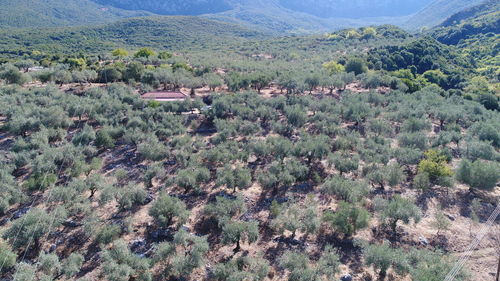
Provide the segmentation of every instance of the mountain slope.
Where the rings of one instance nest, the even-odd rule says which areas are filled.
[[[398,17],[413,14],[432,2],[432,0],[407,0],[403,1],[395,0],[359,0],[355,1],[349,0],[280,0],[279,3],[284,7],[296,11],[300,11],[324,18],[338,17],[349,18],[391,17]]]
[[[192,0],[188,1],[184,0],[171,0],[167,1],[155,0],[94,0],[95,2],[106,5],[110,5],[116,7],[129,10],[146,10],[157,14],[170,15],[197,15],[209,13],[216,13],[228,10],[232,8],[231,4],[225,0]]]
[[[133,49],[144,46],[159,49],[181,50],[188,49],[202,49],[225,41],[230,42],[236,42],[250,38],[260,38],[265,36],[261,33],[256,32],[237,25],[195,17],[185,16],[160,16],[156,17],[145,17],[128,19],[105,25],[93,27],[77,27],[13,30],[6,30],[0,31],[0,50],[18,50],[31,51],[35,50],[53,53],[59,52],[68,54],[84,50],[89,53],[99,53],[106,52],[118,47],[124,47]]]
[[[477,71],[483,75],[497,80],[500,75],[500,59],[498,46],[500,45],[500,3],[496,0],[490,0],[482,4],[462,11],[452,16],[445,21],[438,27],[429,32],[432,36],[442,43],[450,45],[456,45],[461,52],[463,57],[473,57],[478,63],[478,67]]]
[[[441,42],[447,44],[458,44],[461,40],[465,40],[482,34],[493,33],[497,33],[500,29],[500,2],[494,0],[490,0],[482,4],[462,11],[452,16],[445,21],[438,27],[432,31],[433,36]]]
[[[150,13],[141,11],[128,11],[109,6],[104,6],[96,3],[90,0],[0,0],[0,27],[42,27],[65,26],[99,24],[110,22],[123,18],[150,15]]]
[[[485,0],[436,0],[430,4],[423,9],[418,12],[409,19],[404,25],[406,28],[415,30],[422,27],[426,27],[430,28],[436,26],[440,24],[449,17],[456,13],[468,8],[475,6],[479,4]]]

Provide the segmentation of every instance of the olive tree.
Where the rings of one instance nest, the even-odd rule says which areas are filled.
[[[375,203],[375,208],[379,215],[379,217],[382,223],[387,223],[395,233],[398,222],[401,221],[405,224],[409,224],[412,219],[416,224],[420,221],[422,214],[420,208],[414,204],[411,200],[404,198],[396,194],[392,200],[386,200],[377,196]]]
[[[189,216],[189,212],[186,208],[186,204],[176,197],[172,197],[165,193],[162,193],[159,198],[154,201],[152,206],[149,212],[149,214],[155,221],[160,228],[165,228],[169,227],[174,224],[178,227],[185,223]]]
[[[336,212],[326,211],[323,217],[323,220],[331,225],[337,232],[344,234],[348,238],[352,237],[360,229],[366,228],[368,225],[370,217],[369,212],[363,208],[347,202],[341,202]]]

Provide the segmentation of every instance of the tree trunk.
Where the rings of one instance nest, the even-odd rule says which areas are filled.
[[[236,247],[233,251],[235,252],[239,252],[241,248],[240,244],[240,240],[238,239]]]

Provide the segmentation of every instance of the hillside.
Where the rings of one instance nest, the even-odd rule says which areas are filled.
[[[237,25],[197,17],[181,16],[160,16],[156,17],[145,17],[128,19],[105,25],[94,27],[79,27],[57,28],[13,30],[0,30],[0,47],[5,54],[12,50],[35,50],[53,53],[60,53],[83,52],[87,53],[96,52],[106,52],[118,47],[126,46],[132,48],[139,46],[147,46],[155,48],[161,48],[181,50],[186,49],[202,49],[215,44],[220,45],[221,41],[231,42],[235,43],[248,38],[257,38],[265,35]]]
[[[438,27],[430,31],[430,34],[439,41],[445,44],[457,46],[462,53],[462,57],[473,57],[478,63],[478,72],[497,81],[500,74],[499,46],[500,42],[500,35],[498,31],[500,30],[500,2],[494,0],[490,0],[480,5],[462,11],[452,16],[445,21]]]
[[[232,7],[228,0],[171,0],[167,1],[157,0],[93,0],[96,2],[105,5],[109,5],[120,8],[130,10],[146,10],[157,14],[170,15],[197,15],[211,13],[217,13],[231,9]]]
[[[475,6],[484,1],[485,0],[436,0],[412,16],[404,25],[408,29],[416,30],[423,27],[430,28],[436,26],[440,24],[446,19],[452,15],[465,9]]]
[[[337,0],[280,0],[279,3],[284,7],[291,10],[307,13],[320,17],[327,18],[337,17],[348,18],[360,18],[383,17],[398,17],[410,15],[422,9],[434,0],[408,0],[404,1],[392,0],[369,0],[359,1]]]
[[[0,0],[0,27],[49,27],[60,26],[91,25],[100,24],[114,21],[123,18],[150,15],[151,13],[140,11],[128,11],[106,5],[101,5],[89,0]]]
[[[406,25],[410,28],[418,28],[424,26],[432,26],[438,24],[455,12],[471,6],[480,0],[467,1],[461,0],[445,1],[441,0],[409,1],[383,0],[369,1],[322,0],[294,1],[272,0],[267,1],[259,0],[190,0],[186,1],[136,0],[36,0],[32,1],[26,0],[0,0],[0,26],[9,27],[59,27],[81,25],[92,25],[108,23],[124,18],[151,15],[199,15],[207,18],[245,25],[250,28],[269,33],[280,34],[286,33],[291,34],[320,33],[351,27],[357,27],[380,24],[393,24],[401,26]],[[421,10],[414,18],[410,16]]]
[[[486,34],[492,32],[498,32],[500,29],[500,2],[494,0],[490,0],[480,5],[462,11],[452,16],[445,21],[433,31],[434,36],[440,41],[447,44],[456,44],[463,40],[482,34]]]

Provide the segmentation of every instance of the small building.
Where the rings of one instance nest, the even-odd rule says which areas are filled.
[[[149,92],[142,95],[141,98],[147,100],[153,100],[161,102],[166,101],[183,101],[188,99],[188,96],[179,91],[180,92],[159,91],[155,91],[153,92]]]

